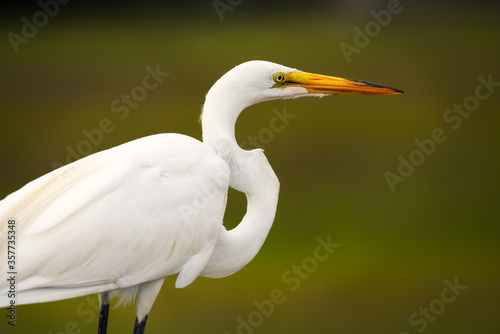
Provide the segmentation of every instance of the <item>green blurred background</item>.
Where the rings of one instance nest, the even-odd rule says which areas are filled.
[[[1,77],[0,198],[51,170],[54,162],[65,163],[69,148],[76,150],[86,138],[82,131],[96,129],[103,118],[111,119],[113,130],[91,147],[93,153],[153,133],[178,132],[201,139],[199,116],[205,93],[220,76],[237,64],[254,59],[269,60],[306,71],[382,83],[404,90],[404,96],[348,96],[268,102],[249,108],[239,118],[236,133],[241,144],[256,135],[282,184],[276,221],[258,257],[236,275],[216,280],[200,278],[183,290],[174,289],[175,277],[168,277],[149,317],[146,333],[457,333],[500,333],[498,216],[500,91],[499,87],[455,130],[442,119],[446,110],[475,94],[479,75],[500,82],[499,6],[483,2],[456,2],[402,1],[383,28],[369,12],[385,10],[395,1],[284,1],[278,2],[222,0],[214,3],[227,10],[219,16],[213,1],[166,5],[158,2],[126,3],[71,2],[59,6],[59,11],[15,52],[7,34],[21,34],[24,16],[32,22],[41,5],[13,5],[2,10]],[[17,309],[17,327],[7,326],[4,309],[0,324],[0,333],[95,333],[97,328],[96,295],[52,303],[21,306]],[[406,158],[417,148],[414,141],[429,138],[434,128],[442,128],[448,138],[402,183],[397,183],[392,192],[383,174],[387,171],[397,173],[400,155]],[[171,74],[122,120],[111,110],[111,103],[142,83],[147,65]],[[111,310],[108,333],[131,333],[134,322],[134,306]],[[245,212],[243,195],[231,190],[225,220],[228,227],[235,226]],[[368,24],[372,38],[347,61],[340,47],[342,42],[355,46],[356,27],[364,31]],[[328,239],[341,245],[323,262],[312,260],[319,238]],[[263,303],[275,289],[281,290],[285,299],[263,315],[254,302]],[[447,282],[468,286],[450,303],[444,303],[442,294]],[[268,131],[277,110],[295,116],[279,131]],[[304,264],[309,272],[306,277],[289,271]],[[295,285],[282,277],[295,278]],[[445,299],[454,295],[445,289]]]

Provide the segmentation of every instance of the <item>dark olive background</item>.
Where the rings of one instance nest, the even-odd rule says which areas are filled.
[[[175,277],[168,277],[152,310],[146,333],[439,333],[499,333],[498,200],[500,89],[497,85],[481,102],[475,98],[480,76],[500,83],[498,5],[476,2],[401,1],[395,13],[380,26],[370,11],[380,14],[395,1],[275,2],[232,1],[221,20],[212,1],[165,5],[158,2],[98,4],[73,1],[62,6],[16,54],[7,34],[21,34],[24,16],[31,22],[41,7],[37,4],[6,8],[2,11],[0,56],[1,126],[0,198],[53,169],[54,162],[64,164],[69,150],[80,150],[83,156],[153,133],[179,132],[201,139],[201,128],[198,120],[205,93],[218,78],[235,65],[251,59],[269,60],[306,71],[381,83],[404,90],[406,94],[394,96],[347,96],[267,102],[251,107],[241,115],[236,128],[238,141],[247,149],[253,148],[248,138],[255,135],[282,183],[276,221],[261,251],[251,263],[235,275],[217,280],[200,278],[183,290],[174,289]],[[1,333],[94,333],[97,328],[96,295],[69,300],[17,307],[17,327],[7,326],[6,310],[1,311]],[[142,83],[147,67],[158,66],[170,75],[122,119],[111,108],[113,101]],[[111,310],[109,333],[131,333],[134,320],[134,306]],[[391,191],[384,173],[398,173],[399,157],[416,160],[420,165]],[[245,212],[244,196],[231,190],[225,220],[228,227],[235,226]],[[85,131],[94,131],[103,119],[109,119],[113,128],[85,152]],[[473,111],[459,123],[444,120],[448,109],[465,101]],[[433,130],[444,133],[430,155],[419,154],[415,141],[431,138]],[[314,258],[319,238],[340,244],[331,255]],[[359,46],[348,62],[340,45]],[[466,288],[454,293],[444,289],[455,281]],[[272,119],[285,112],[290,116],[285,122]],[[368,40],[355,35],[370,28]]]

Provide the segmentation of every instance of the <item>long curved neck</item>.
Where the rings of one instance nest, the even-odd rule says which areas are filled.
[[[202,272],[202,276],[215,278],[229,275],[239,270],[251,261],[261,248],[268,234],[274,220],[278,200],[279,182],[275,174],[262,151],[258,150],[247,151],[243,150],[237,145],[234,134],[234,126],[242,106],[226,104],[222,107],[219,103],[215,109],[207,95],[202,118],[203,134],[203,140],[208,145],[227,163],[231,170],[230,187],[245,193],[247,200],[247,211],[241,222],[233,229],[228,231],[223,228],[211,258]],[[229,108],[234,113],[235,107],[238,112],[232,115],[224,112],[224,108]]]
[[[247,199],[247,212],[238,226],[229,231],[222,229],[218,241],[210,259],[203,271],[202,270],[201,276],[216,278],[227,276],[232,274],[238,271],[250,262],[256,255],[261,248],[268,234],[273,222],[275,216],[278,198],[279,184],[276,178],[276,182],[268,182],[272,187],[269,191],[260,195],[246,195]]]

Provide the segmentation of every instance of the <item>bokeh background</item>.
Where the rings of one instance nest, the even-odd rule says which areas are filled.
[[[251,59],[263,59],[312,72],[383,83],[406,91],[402,96],[343,96],[262,103],[245,110],[237,124],[237,138],[246,149],[252,148],[248,138],[255,135],[281,181],[281,196],[275,223],[261,251],[251,263],[235,275],[217,280],[200,278],[183,290],[174,289],[175,277],[168,277],[151,312],[146,333],[166,333],[500,333],[498,218],[500,91],[498,85],[455,130],[442,117],[455,104],[472,101],[481,76],[500,82],[499,4],[477,1],[391,1],[267,1],[107,2],[73,0],[63,5],[44,24],[40,4],[5,3],[1,13],[0,102],[0,198],[67,161],[68,150],[96,152],[147,135],[164,132],[178,132],[202,139],[198,120],[205,93],[218,78],[235,65]],[[94,333],[97,328],[96,295],[52,303],[21,306],[17,308],[17,327],[8,326],[3,309],[0,324],[0,333]],[[442,128],[447,138],[392,192],[383,173],[398,173],[399,155],[407,159],[417,147],[414,141],[428,139],[435,128]],[[110,108],[113,101],[142,83],[147,67],[157,66],[170,75],[122,120]],[[134,322],[134,306],[111,310],[108,331],[112,333],[131,333]],[[231,190],[225,221],[228,228],[236,225],[245,212],[245,198]],[[113,131],[103,134],[101,142],[84,151],[85,131],[93,131],[105,117],[112,121]],[[25,16],[31,23],[38,16],[39,31],[15,49],[9,40],[9,33],[21,35]],[[324,262],[312,259],[320,238],[341,244]],[[356,46],[356,28],[371,34],[347,60],[340,45]],[[285,298],[263,313],[256,308],[278,288]],[[292,115],[279,131],[270,131],[270,125],[277,112]],[[382,27],[372,15],[389,8],[399,8]],[[463,285],[452,302],[446,303],[454,294],[446,290],[447,282]],[[307,276],[289,271],[305,266]]]

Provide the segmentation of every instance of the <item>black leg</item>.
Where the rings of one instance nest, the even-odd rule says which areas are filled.
[[[143,320],[139,323],[137,317],[135,323],[134,330],[133,334],[143,334],[145,329],[146,322],[148,317],[148,315],[146,315]]]
[[[110,304],[108,303],[101,303],[100,310],[99,319],[98,334],[106,334],[107,332],[107,328],[109,312],[109,308]]]

